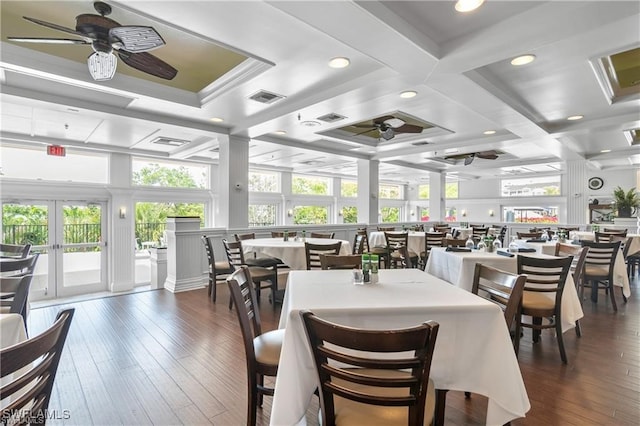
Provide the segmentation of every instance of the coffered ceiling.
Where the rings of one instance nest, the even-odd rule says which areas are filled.
[[[567,161],[585,159],[593,169],[640,168],[640,148],[629,135],[640,128],[640,3],[633,1],[591,1],[587,2],[487,1],[477,10],[466,14],[455,12],[452,1],[275,1],[143,1],[109,2],[114,12],[109,16],[123,25],[152,25],[167,42],[152,53],[179,70],[173,82],[156,78],[119,63],[114,79],[102,83],[91,80],[85,58],[92,52],[91,47],[10,42],[6,36],[73,38],[73,36],[23,20],[27,16],[75,29],[75,16],[95,12],[91,1],[1,1],[1,66],[2,143],[38,144],[56,143],[81,149],[106,149],[165,158],[217,161],[217,146],[224,137],[250,138],[250,162],[255,166],[283,168],[300,172],[355,176],[357,159],[380,160],[380,177],[388,181],[423,182],[430,172],[446,172],[457,180],[517,174],[558,173]],[[387,141],[373,123],[390,115],[396,128],[403,123],[423,127],[422,132],[396,133]],[[492,151],[500,152],[496,160],[477,158],[465,167],[462,154]],[[535,54],[533,63],[513,67],[510,59],[523,54]],[[338,69],[327,66],[332,57],[348,57],[350,66]],[[157,138],[184,140],[186,144],[157,143]],[[409,99],[399,96],[405,90],[418,93]],[[567,117],[579,115],[584,118],[568,122]]]

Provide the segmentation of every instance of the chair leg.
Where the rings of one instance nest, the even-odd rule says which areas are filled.
[[[616,311],[616,313],[618,309],[617,308],[613,286],[613,280],[610,278],[612,278],[611,276],[607,283],[607,287],[609,290],[610,297],[614,311]]]
[[[582,336],[581,327],[579,320],[576,320],[575,323],[575,332],[578,338]]]
[[[262,407],[263,403],[263,393],[258,390],[257,395],[257,405],[258,407]],[[264,376],[262,375],[258,375],[258,382],[257,380],[258,385],[258,389],[260,389],[264,387]]]
[[[256,426],[257,413],[258,391],[255,375],[254,378],[249,380],[248,387],[249,385],[248,399],[247,426]]]
[[[558,345],[562,361],[565,364],[567,364],[567,358],[563,340],[562,327],[561,322],[559,318],[555,317],[554,319],[555,323],[555,327],[557,340]]]
[[[627,299],[627,298],[624,294],[624,289],[621,289],[622,294],[623,302],[626,304],[628,300]]]
[[[541,334],[541,330],[538,328],[532,328],[532,334],[533,342],[536,343],[538,342]],[[532,320],[532,324],[540,326],[542,323],[542,318],[540,317],[533,317]]]
[[[436,392],[436,398],[435,411],[433,423],[434,426],[440,426],[444,425],[445,413],[446,401],[446,397],[448,390],[442,390],[438,389]]]

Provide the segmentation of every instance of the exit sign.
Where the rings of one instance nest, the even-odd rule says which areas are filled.
[[[57,145],[48,145],[47,148],[47,153],[48,155],[57,156],[65,156],[66,154],[65,147]]]

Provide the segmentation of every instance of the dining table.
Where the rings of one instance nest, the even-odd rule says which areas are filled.
[[[436,247],[431,250],[425,267],[425,271],[450,283],[464,290],[471,291],[476,263],[480,263],[513,273],[517,273],[517,258],[500,255],[497,251],[489,252],[474,249],[469,252],[465,251],[449,251],[445,248]],[[575,322],[584,316],[580,300],[572,277],[569,273],[562,296],[561,317],[561,322],[563,333],[575,327]],[[532,252],[520,253],[520,255],[544,258],[555,258],[555,256],[544,254],[531,248]],[[555,296],[549,292],[546,296],[551,298]]]
[[[349,241],[337,239],[313,238],[289,238],[285,241],[284,238],[262,238],[258,239],[248,239],[242,241],[242,246],[245,257],[250,256],[260,257],[262,254],[280,259],[293,270],[303,270],[307,269],[306,260],[305,241],[314,244],[333,244],[339,241],[341,242],[340,254],[343,255],[351,254],[351,245]]]
[[[468,391],[488,397],[486,425],[499,425],[524,416],[531,407],[503,314],[498,306],[482,298],[418,269],[384,269],[379,272],[379,280],[376,284],[354,285],[351,270],[307,271],[292,271],[289,275],[279,326],[285,330],[281,352],[270,421],[270,425],[306,424],[305,414],[318,383],[313,359],[300,316],[301,310],[310,310],[320,317],[339,324],[368,329],[394,329],[407,327],[433,320],[440,324],[430,375],[437,389]]]
[[[614,264],[614,271],[613,282],[614,286],[621,287],[624,296],[628,298],[631,294],[631,291],[629,277],[627,273],[627,268],[621,251],[616,257]],[[520,247],[524,246],[536,249],[536,252],[549,255],[553,255],[555,252],[556,241],[550,241],[542,243],[537,243],[527,242],[524,240],[516,240]],[[569,242],[566,244],[574,245]]]

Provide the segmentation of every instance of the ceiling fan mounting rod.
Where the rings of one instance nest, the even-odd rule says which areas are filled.
[[[103,2],[97,1],[95,2],[94,3],[94,7],[97,12],[103,17],[108,15],[112,13],[112,8],[107,4]]]

